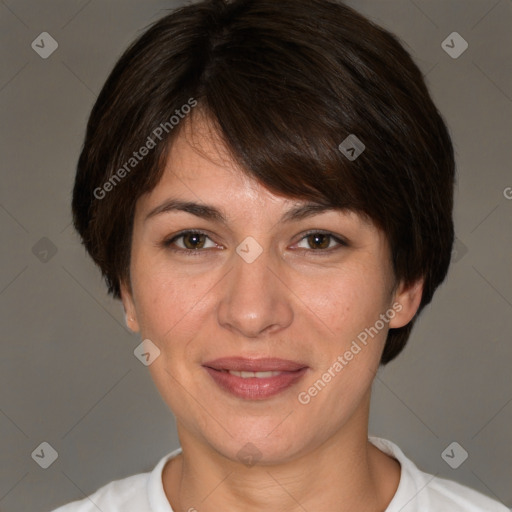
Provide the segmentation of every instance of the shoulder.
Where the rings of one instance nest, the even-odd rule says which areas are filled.
[[[130,476],[126,478],[113,481],[105,485],[92,494],[83,499],[61,506],[51,512],[97,512],[101,510],[107,512],[150,512],[156,510],[166,512],[173,512],[166,497],[162,481],[163,468],[168,460],[181,453],[181,448],[178,448],[160,459],[160,460],[151,472],[142,473]]]
[[[475,490],[451,480],[440,478],[434,475],[423,472],[409,459],[405,455],[397,445],[388,440],[370,436],[369,440],[382,451],[398,460],[401,466],[401,476],[398,488],[394,497],[385,512],[436,512],[443,510],[454,512],[511,512],[504,505]]]
[[[471,488],[450,480],[441,478],[433,477],[428,486],[429,499],[432,504],[433,509],[442,506],[450,506],[450,511],[457,512],[509,512],[509,509],[497,501]]]
[[[100,510],[107,510],[110,512],[129,512],[134,511],[141,512],[149,510],[147,503],[146,491],[147,481],[150,473],[142,473],[122,479],[113,481],[105,485],[92,494],[81,500],[75,501],[62,506],[52,512],[97,512],[99,507]]]

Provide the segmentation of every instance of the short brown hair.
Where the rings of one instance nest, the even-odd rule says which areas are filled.
[[[72,203],[74,224],[89,254],[100,268],[112,295],[120,299],[120,282],[129,282],[130,249],[135,203],[141,195],[154,189],[162,174],[169,143],[195,114],[195,110],[182,122],[169,122],[193,102],[213,121],[233,155],[245,172],[273,191],[291,197],[349,209],[368,216],[388,237],[396,280],[411,284],[423,277],[425,281],[419,312],[427,305],[448,271],[454,234],[452,215],[455,165],[452,144],[446,126],[431,99],[421,72],[396,37],[346,6],[331,0],[204,0],[177,10],[151,25],[120,57],[100,93],[89,118],[84,145],[79,159]],[[400,353],[408,338],[416,316],[407,326],[390,330],[381,361],[384,365]],[[337,148],[349,135],[355,135],[366,147],[357,159],[350,159]],[[156,144],[135,166],[127,167],[127,162],[150,140]],[[160,126],[166,128],[161,140],[156,140],[155,129]]]

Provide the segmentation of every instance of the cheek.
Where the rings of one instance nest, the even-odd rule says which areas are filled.
[[[142,335],[150,339],[154,337],[158,339],[175,324],[183,313],[185,307],[187,290],[178,280],[172,279],[169,271],[155,266],[153,262],[146,261],[142,258],[134,258],[132,265],[132,281],[137,310],[137,315]]]
[[[331,273],[322,285],[316,285],[307,279],[303,280],[301,285],[297,288],[297,295],[304,298],[304,302],[307,306],[324,324],[330,328],[331,334],[352,334],[373,324],[381,313],[386,309],[387,305],[388,280],[380,268],[368,266],[362,267],[354,265]]]
[[[315,364],[314,372],[302,388],[302,398],[310,401],[307,410],[313,415],[321,415],[326,408],[332,411],[332,420],[326,428],[344,421],[352,414],[369,389],[377,371],[387,334],[387,327],[379,330],[373,329],[381,314],[388,309],[385,284],[374,274],[371,280],[357,273],[343,279],[333,280],[328,293],[310,296],[310,307],[320,312],[322,323],[330,328],[328,337],[319,336],[315,356]]]
[[[162,348],[168,350],[177,344],[169,341],[178,339],[184,344],[197,333],[197,327],[203,323],[202,316],[207,303],[208,291],[215,285],[214,276],[203,275],[199,278],[182,271],[178,272],[169,265],[138,261],[138,269],[151,269],[134,273],[133,283],[137,306],[137,312],[142,336],[153,340]]]
[[[326,291],[317,290],[308,296],[308,308],[316,312],[324,325],[329,327],[328,336],[318,340],[316,356],[318,363],[309,384],[313,385],[320,378],[319,386],[328,381],[326,392],[319,393],[319,397],[315,399],[315,408],[327,403],[332,405],[343,402],[349,410],[356,405],[371,384],[378,367],[387,334],[387,327],[377,331],[371,329],[389,306],[387,300],[389,280],[380,267],[367,265],[363,268],[352,267],[344,272],[333,273]],[[338,414],[346,414],[346,410],[341,408]]]

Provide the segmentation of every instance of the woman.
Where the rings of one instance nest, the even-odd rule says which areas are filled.
[[[141,353],[164,400],[175,414],[181,448],[163,457],[153,471],[108,484],[84,500],[59,508],[58,512],[112,511],[165,512],[237,510],[350,512],[506,511],[504,506],[467,487],[423,473],[392,442],[367,436],[371,385],[379,366],[393,360],[405,346],[414,322],[447,274],[453,240],[454,156],[449,134],[429,95],[419,69],[394,37],[344,5],[327,0],[206,0],[180,9],[153,24],[120,58],[93,107],[79,161],[73,197],[74,222],[86,248],[103,273],[110,293],[123,301],[128,327],[143,338]]]

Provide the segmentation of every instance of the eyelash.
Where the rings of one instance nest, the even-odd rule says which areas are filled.
[[[183,237],[188,234],[203,235],[211,240],[207,233],[200,230],[185,230],[175,235],[171,238],[163,241],[162,245],[173,252],[178,253],[183,253],[189,256],[198,256],[205,252],[208,249],[191,249],[173,248],[172,245],[175,241]],[[338,243],[338,247],[326,249],[300,249],[298,250],[307,251],[313,253],[317,253],[318,256],[326,255],[342,247],[347,247],[349,244],[342,239],[329,232],[318,230],[310,230],[303,235],[303,236],[297,243],[301,242],[309,236],[315,234],[324,235],[330,237],[330,239]]]

